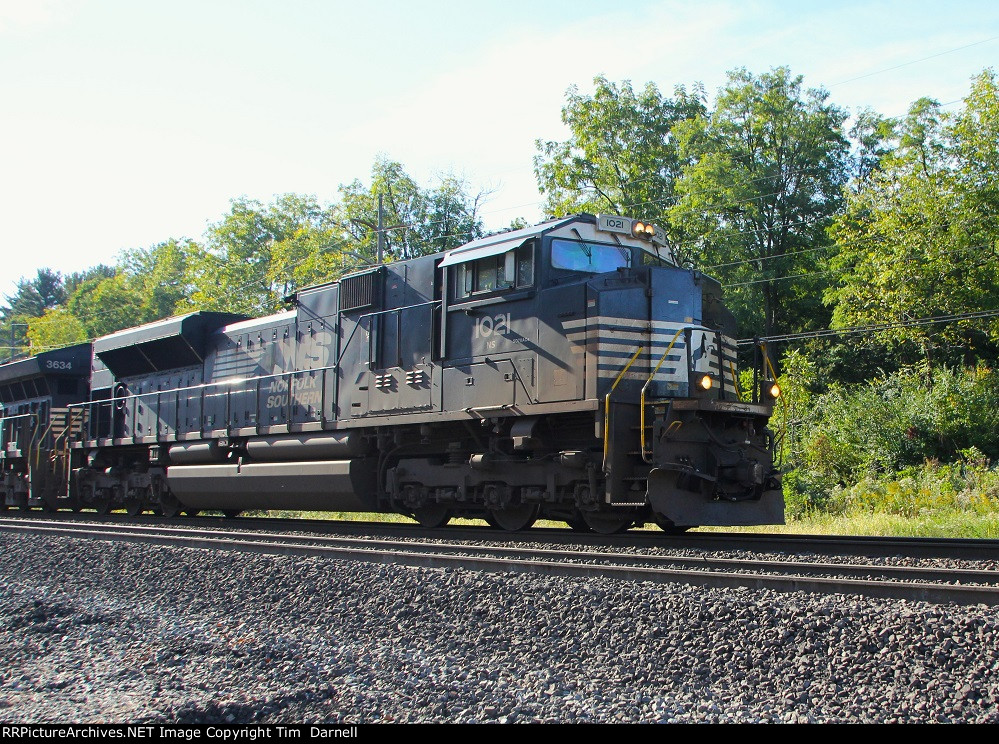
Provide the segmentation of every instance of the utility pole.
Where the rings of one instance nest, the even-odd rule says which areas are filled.
[[[363,219],[355,218],[351,218],[351,222],[362,225],[376,232],[376,237],[377,251],[376,255],[377,261],[376,265],[381,265],[384,259],[385,247],[385,234],[388,230],[392,230],[407,227],[403,224],[388,226],[384,224],[383,194],[378,193],[378,205],[377,218],[375,223]]]
[[[377,263],[380,265],[383,261],[384,236],[383,227],[383,196],[379,192],[378,197],[377,228],[376,234],[377,238]]]
[[[8,362],[13,361],[15,357],[16,328],[19,327],[28,328],[30,324],[20,323],[12,323],[10,325],[10,333]]]

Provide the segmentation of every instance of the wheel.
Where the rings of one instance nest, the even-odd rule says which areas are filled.
[[[233,519],[239,516],[243,511],[236,509],[230,509],[228,510],[223,510],[223,515],[229,519]]]
[[[653,511],[653,519],[663,532],[669,535],[679,535],[684,533],[688,530],[692,528],[692,526],[679,526],[675,524],[667,518]]]
[[[93,506],[99,515],[107,515],[112,512],[111,498],[107,495],[95,497]]]
[[[487,522],[501,529],[508,531],[519,531],[528,529],[536,522],[539,512],[539,506],[535,504],[521,504],[517,505],[509,505],[503,508],[494,508],[489,510]]]
[[[201,513],[201,509],[185,509],[183,512],[184,515],[190,517],[196,517]]]
[[[582,517],[588,527],[594,532],[601,534],[614,534],[626,531],[635,523],[635,516],[629,512],[615,512],[581,511]]]
[[[166,496],[161,498],[160,511],[163,516],[170,519],[177,517],[181,512],[183,508],[179,501],[171,496]]]
[[[573,516],[564,520],[566,523],[573,531],[583,533],[591,532],[591,529],[580,511],[577,509]]]
[[[141,498],[135,497],[128,497],[125,501],[125,511],[130,516],[139,516],[143,511],[143,503]]]
[[[428,529],[432,529],[445,526],[451,520],[451,514],[448,508],[442,504],[428,504],[414,510],[412,515],[419,525]]]
[[[22,512],[27,512],[31,511],[31,507],[29,504],[29,500],[27,495],[22,496],[24,497],[18,496],[15,497],[16,508]]]

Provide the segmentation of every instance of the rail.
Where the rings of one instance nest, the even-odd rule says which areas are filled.
[[[635,352],[624,367],[618,374],[605,397],[604,414],[603,439],[603,459],[602,468],[606,473],[606,468],[609,450],[610,403],[611,395],[614,391],[627,371],[645,348],[639,344]]]
[[[34,419],[37,428],[38,416],[38,411],[34,411],[21,414],[16,414],[9,416],[0,416],[0,451],[5,452],[8,444],[7,437],[8,428],[7,424],[18,419]],[[12,430],[15,427],[8,427]],[[30,442],[29,444],[29,452],[30,450]]]
[[[234,428],[232,399],[234,395],[253,394],[255,416],[252,426],[298,424],[294,410],[300,402],[296,395],[296,379],[307,379],[320,375],[318,415],[307,420],[322,420],[328,401],[326,393],[329,373],[337,371],[359,328],[372,318],[409,309],[440,304],[440,299],[396,308],[369,312],[359,315],[339,353],[338,360],[335,364],[310,369],[296,370],[257,376],[236,377],[166,390],[130,393],[120,396],[71,404],[67,408],[82,420],[86,418],[86,439],[117,438],[114,412],[127,408],[133,422],[138,422],[138,408],[144,402],[155,399],[155,405],[149,405],[154,411],[157,423],[156,438],[161,439],[163,433],[160,429],[165,407],[173,407],[173,433],[213,430],[216,414],[224,423],[224,429],[228,432]],[[286,380],[285,385],[267,393],[287,393],[287,402],[282,404],[283,419],[261,424],[261,389],[277,380]],[[198,427],[181,427],[181,410],[185,410],[187,417],[193,416],[188,410],[191,405],[197,406]],[[102,408],[108,410],[108,437],[101,436],[101,421],[100,412]],[[334,377],[333,400],[339,400],[339,377]],[[224,401],[216,410],[212,408],[214,400],[224,396]],[[135,439],[149,435],[140,435],[133,429],[132,435],[119,437]],[[213,418],[211,424],[206,423],[209,415]],[[274,407],[267,406],[266,410],[273,411]],[[371,333],[373,339],[377,334]]]
[[[780,402],[783,414],[778,434],[774,437],[773,448],[775,458],[777,458],[779,452],[779,462],[774,463],[779,465],[783,460],[783,450],[788,421],[788,405],[786,397],[782,394],[777,398]],[[778,377],[775,369],[769,357],[767,350],[767,345],[765,341],[758,342],[758,348],[763,358],[764,376],[762,377],[766,378],[766,371],[769,370],[771,380],[776,384]],[[754,383],[754,399],[757,394]]]
[[[656,365],[642,388],[640,396],[640,435],[641,453],[642,457],[645,462],[651,462],[651,458],[646,451],[646,393],[649,386],[662,365],[674,347],[681,334],[682,334],[693,327],[682,327],[674,335],[667,348]]]
[[[100,408],[106,409],[110,415],[107,422],[109,438],[116,438],[114,411],[127,410],[133,422],[137,422],[140,404],[145,403],[154,411],[157,422],[157,439],[162,434],[159,423],[170,415],[169,409],[164,416],[164,408],[173,407],[173,430],[175,434],[185,430],[181,423],[182,411],[189,416],[192,403],[197,408],[198,422],[197,431],[204,431],[210,420],[213,426],[217,415],[227,431],[233,429],[232,410],[232,395],[254,394],[255,424],[260,427],[261,393],[265,386],[281,379],[287,387],[267,392],[287,393],[288,401],[280,406],[285,409],[284,423],[292,422],[292,411],[298,403],[295,378],[306,379],[321,375],[320,387],[325,390],[328,372],[340,368],[337,364],[318,368],[251,377],[240,377],[171,389],[135,393],[69,405],[69,411],[79,411],[81,416],[89,412],[86,439],[101,439]],[[212,405],[215,400],[224,396],[224,404],[213,410]],[[128,439],[141,436],[134,430]],[[146,403],[155,398],[155,404]]]

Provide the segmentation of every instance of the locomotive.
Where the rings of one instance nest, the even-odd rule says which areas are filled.
[[[579,214],[481,238],[446,252],[373,266],[288,296],[285,311],[259,318],[204,311],[173,317],[0,366],[0,455],[2,508],[151,511],[172,517],[207,510],[231,514],[262,509],[402,513],[431,528],[456,517],[479,518],[498,528],[523,531],[539,518],[564,521],[575,529],[611,533],[652,522],[671,533],[703,525],[783,524],[783,499],[769,423],[779,391],[764,345],[757,345],[750,391],[740,384],[734,324],[716,279],[678,265],[662,230],[641,220],[619,216]]]

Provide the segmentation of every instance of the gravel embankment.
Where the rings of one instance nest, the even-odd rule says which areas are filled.
[[[71,539],[0,535],[0,721],[7,722],[530,722],[999,722],[999,614],[994,609],[820,595],[731,590],[372,565],[335,560],[260,556]]]

